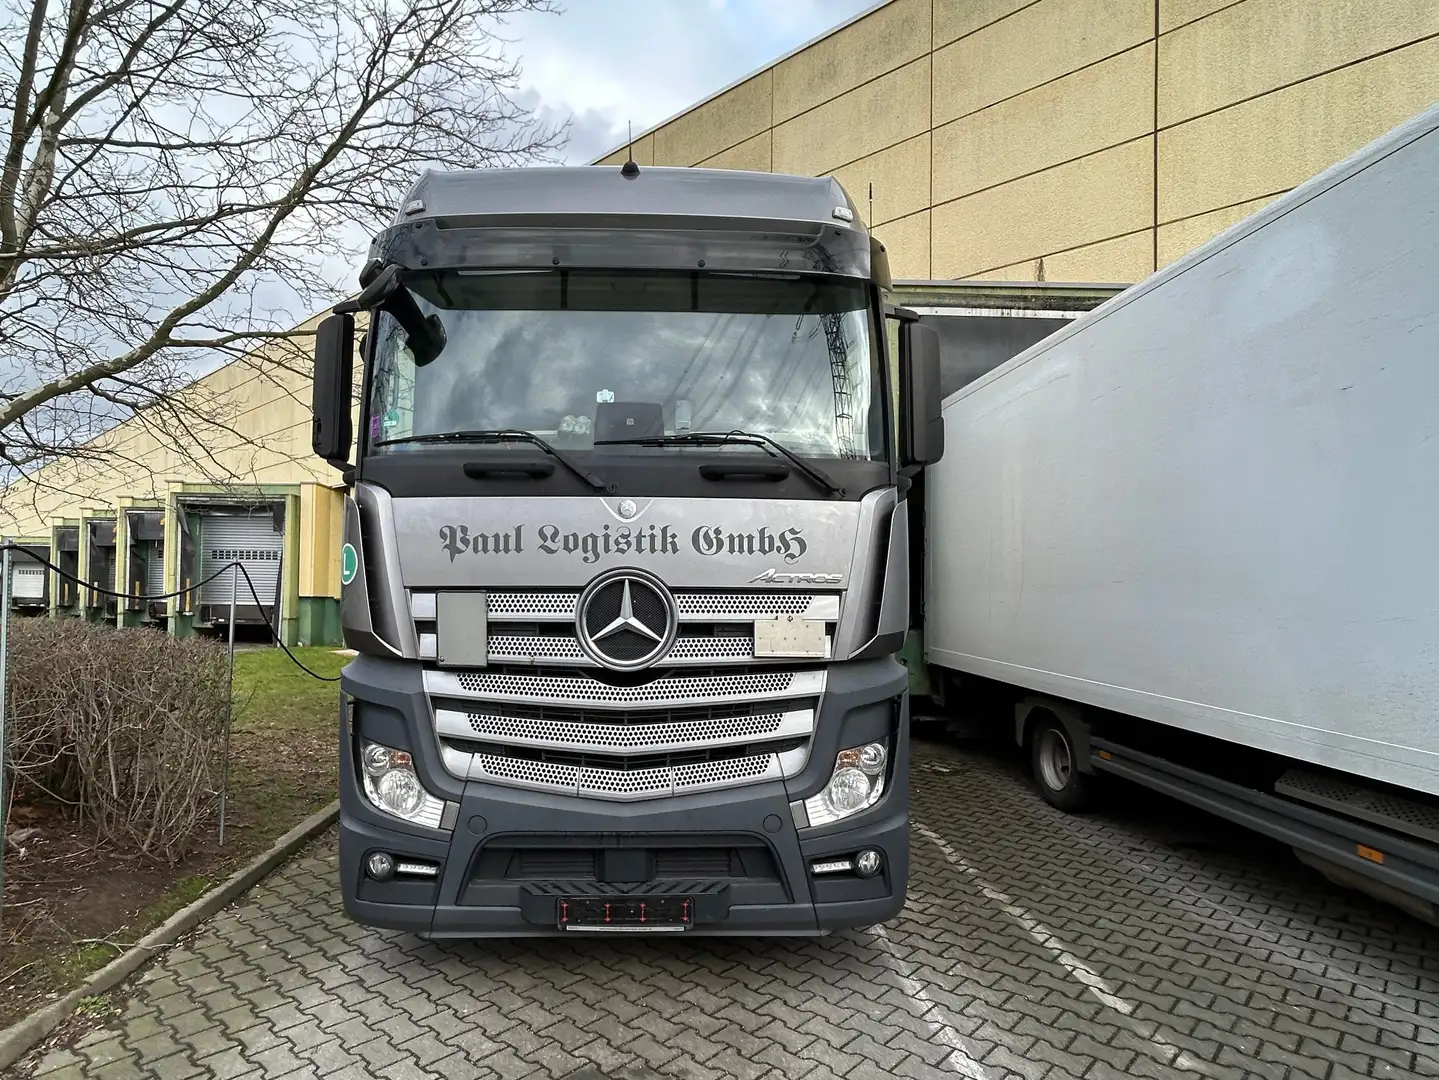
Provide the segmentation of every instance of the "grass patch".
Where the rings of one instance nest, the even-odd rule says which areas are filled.
[[[302,671],[278,647],[237,652],[235,659],[234,684],[234,728],[238,731],[297,731],[313,732],[338,725],[339,690],[336,684],[311,678]],[[300,661],[317,674],[334,678],[349,659],[326,647],[304,647],[291,650]]]

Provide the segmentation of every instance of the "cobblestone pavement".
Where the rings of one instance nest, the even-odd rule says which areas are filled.
[[[1135,792],[1093,817],[1064,817],[1041,803],[1015,765],[992,754],[922,743],[917,750],[912,884],[907,911],[888,926],[812,942],[704,940],[568,940],[490,944],[436,944],[356,927],[339,910],[329,840],[285,868],[146,972],[112,1017],[64,1048],[49,1048],[17,1066],[16,1075],[111,1080],[138,1077],[306,1078],[654,1080],[658,1078],[1001,1077],[1262,1077],[1270,1079],[1439,1076],[1439,932],[1315,878],[1278,849]]]

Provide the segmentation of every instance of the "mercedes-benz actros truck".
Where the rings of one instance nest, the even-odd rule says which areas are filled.
[[[316,330],[313,449],[346,477],[342,628],[354,657],[342,674],[340,880],[345,909],[357,922],[435,937],[518,936],[593,931],[808,935],[884,921],[902,908],[907,880],[908,705],[906,669],[895,659],[909,625],[908,481],[942,454],[937,334],[908,311],[885,306],[888,260],[835,180],[700,169],[641,168],[626,166],[427,172],[407,195],[393,224],[374,239],[358,292]],[[357,440],[352,375],[361,323]]]

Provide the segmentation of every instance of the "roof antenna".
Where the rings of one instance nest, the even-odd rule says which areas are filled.
[[[621,168],[621,175],[627,179],[633,179],[639,175],[639,167],[633,159],[633,141],[632,122],[628,122],[629,132],[629,138],[627,156],[627,160]]]

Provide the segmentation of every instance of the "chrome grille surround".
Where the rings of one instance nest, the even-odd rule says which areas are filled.
[[[665,675],[646,684],[618,687],[583,675],[469,671],[458,672],[425,669],[424,686],[431,698],[440,698],[562,705],[582,704],[589,707],[621,710],[638,706],[675,708],[710,703],[819,697],[823,691],[826,677],[823,669],[687,676]]]
[[[629,801],[695,793],[782,779],[799,773],[808,755],[805,749],[766,754],[743,755],[691,764],[631,770],[575,765],[501,756],[488,753],[469,753],[445,744],[442,751],[447,770],[458,777],[496,784],[606,800]]]
[[[839,596],[833,593],[766,591],[744,592],[716,592],[676,589],[674,595],[681,621],[720,621],[791,615],[834,621],[838,620]],[[490,618],[496,622],[573,622],[581,589],[568,590],[491,590],[487,592]],[[411,616],[418,621],[434,621],[436,605],[434,592],[411,593]]]
[[[595,723],[508,716],[490,711],[463,711],[440,708],[435,710],[435,726],[440,737],[522,747],[548,748],[585,753],[628,756],[806,737],[813,733],[815,716],[813,708],[656,723]]]
[[[413,592],[409,599],[424,668],[423,677],[446,770],[460,779],[594,799],[627,801],[660,798],[780,780],[798,773],[808,758],[840,610],[839,593],[674,590],[679,633],[645,680],[607,676],[579,644],[574,623],[581,589],[485,590],[486,668],[439,668],[435,592]],[[827,624],[824,657],[755,657],[754,620],[787,616],[823,621]]]

